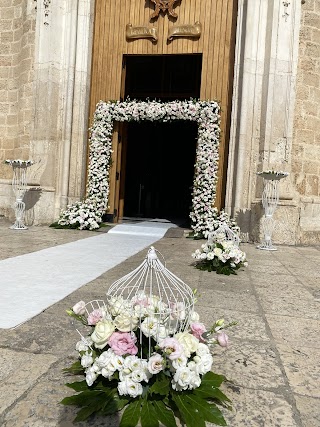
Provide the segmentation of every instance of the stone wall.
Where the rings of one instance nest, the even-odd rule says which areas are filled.
[[[294,134],[292,156],[292,178],[296,189],[301,199],[300,225],[301,229],[300,243],[319,243],[320,231],[320,4],[319,0],[307,0],[302,6],[298,70],[295,116],[294,121]]]
[[[32,93],[35,32],[35,15],[34,2],[30,0],[1,0],[0,9],[0,179],[7,179],[11,178],[11,169],[2,163],[5,158],[18,158],[25,159],[29,158],[30,136],[31,138],[33,100]]]

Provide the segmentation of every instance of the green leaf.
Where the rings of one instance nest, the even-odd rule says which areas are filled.
[[[203,385],[214,387],[218,387],[226,380],[225,376],[216,374],[215,373],[210,371],[203,375],[201,385],[200,387],[205,386]]]
[[[141,411],[141,427],[159,427],[159,423],[158,419],[157,414],[151,402],[147,400],[144,400],[143,403]]]
[[[186,400],[186,394],[172,393],[172,398],[176,405],[181,415],[181,416],[187,427],[206,427],[205,420],[201,416],[198,410],[191,405],[189,401]]]
[[[208,421],[217,425],[223,426],[227,425],[225,420],[219,408],[212,402],[208,402],[193,394],[185,395],[185,400],[189,403],[191,407],[195,408],[197,413],[201,414],[201,417],[206,421]]]
[[[84,373],[84,369],[81,364],[80,361],[81,360],[78,360],[75,362],[68,368],[63,369],[63,372],[70,373],[75,375],[82,374]]]
[[[161,423],[166,427],[177,427],[174,415],[172,411],[173,410],[168,409],[162,401],[154,400],[156,401],[152,401],[152,403],[156,412],[158,418]]]
[[[141,408],[141,403],[140,399],[130,403],[125,410],[122,416],[121,423],[120,421],[119,427],[134,427],[137,425],[140,418]]]
[[[170,388],[170,378],[162,374],[163,375],[158,375],[156,378],[156,380],[153,385],[149,388],[149,392],[152,394],[155,393],[163,396],[168,395]]]
[[[70,383],[64,384],[68,387],[78,392],[82,391],[86,391],[90,389],[89,388],[85,380],[83,381],[82,381]]]
[[[74,418],[74,422],[78,422],[87,420],[90,416],[96,412],[96,409],[93,407],[85,407],[81,409],[80,410],[77,415],[75,419]]]
[[[206,386],[200,387],[194,390],[194,394],[204,399],[215,399],[221,402],[231,402],[229,398],[222,392],[217,388],[216,388],[204,385]]]
[[[88,392],[83,392],[79,393],[79,394],[64,398],[60,403],[67,405],[87,406],[87,402],[89,398],[90,401],[92,395],[96,395],[94,391],[86,391]]]

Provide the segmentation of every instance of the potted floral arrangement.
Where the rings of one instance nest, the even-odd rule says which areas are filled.
[[[142,427],[155,427],[161,425],[168,427],[176,427],[178,418],[187,427],[205,427],[206,421],[219,425],[227,425],[219,406],[230,408],[230,399],[218,388],[226,378],[211,372],[213,357],[211,353],[212,346],[217,344],[225,348],[228,344],[228,337],[224,330],[236,323],[225,325],[223,319],[219,320],[208,330],[199,320],[199,315],[193,311],[189,314],[183,304],[178,303],[168,306],[155,295],[146,294],[142,291],[135,294],[132,298],[112,297],[107,301],[95,301],[85,304],[82,300],[66,312],[89,329],[87,337],[82,336],[76,345],[78,360],[65,372],[83,376],[83,379],[66,385],[78,393],[64,399],[60,403],[82,407],[74,421],[83,421],[95,414],[106,416],[123,410],[119,427],[134,427],[140,423]],[[183,331],[180,326],[185,324],[188,319],[188,327]],[[157,315],[166,311],[168,315],[164,317]]]
[[[197,249],[191,256],[197,260],[195,267],[201,270],[215,271],[219,274],[223,274],[227,275],[234,274],[238,274],[235,272],[242,267],[246,267],[248,265],[245,252],[241,251],[238,246],[234,241],[221,239],[218,239],[214,241],[209,241],[201,245],[201,249]]]

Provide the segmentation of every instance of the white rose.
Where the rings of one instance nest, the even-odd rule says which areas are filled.
[[[96,348],[103,349],[107,344],[107,342],[110,337],[114,331],[115,330],[114,326],[112,322],[106,319],[103,319],[103,320],[97,323],[95,327],[94,331],[91,336],[91,338],[94,343]]]
[[[129,332],[135,330],[138,325],[139,321],[140,320],[136,317],[131,316],[129,313],[122,312],[122,313],[116,316],[114,320],[114,322],[115,328],[122,332]]]
[[[78,315],[84,315],[86,311],[85,310],[85,305],[86,305],[84,301],[79,301],[78,303],[74,305],[72,309],[75,314]]]
[[[151,374],[156,374],[163,370],[164,365],[164,361],[163,357],[159,354],[155,354],[149,358],[148,365],[148,369]]]
[[[187,332],[180,332],[173,337],[177,339],[177,340],[183,347],[184,353],[187,358],[190,357],[191,353],[193,353],[197,351],[199,344],[199,342],[197,338]]]

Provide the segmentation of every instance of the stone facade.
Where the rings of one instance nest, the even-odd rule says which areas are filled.
[[[299,52],[298,74],[296,94],[296,104],[294,122],[294,135],[292,153],[292,178],[301,200],[300,239],[302,243],[320,243],[320,237],[320,2],[316,0],[307,0],[302,6]]]
[[[261,203],[262,181],[255,172],[272,168],[288,171],[291,175],[281,183],[279,207],[275,216],[279,220],[274,234],[275,242],[288,244],[319,243],[320,229],[320,7],[319,0],[285,2],[277,0],[239,0],[233,104],[226,199],[226,210],[237,218],[247,240],[260,240],[262,210]],[[84,196],[85,188],[88,116],[90,92],[90,73],[94,0],[1,0],[0,15],[0,215],[13,216],[10,168],[2,164],[5,158],[30,158],[37,163],[30,169],[27,214],[29,224],[49,223],[57,219],[61,208]]]
[[[33,1],[21,0],[1,0],[0,13],[0,181],[1,185],[0,194],[2,202],[1,213],[8,213],[8,204],[2,196],[8,196],[8,189],[6,185],[11,177],[12,172],[9,167],[3,164],[3,160],[7,158],[20,158],[25,159],[29,158],[30,141],[33,123],[33,84],[34,74],[33,70],[34,58],[35,30],[35,13]]]

